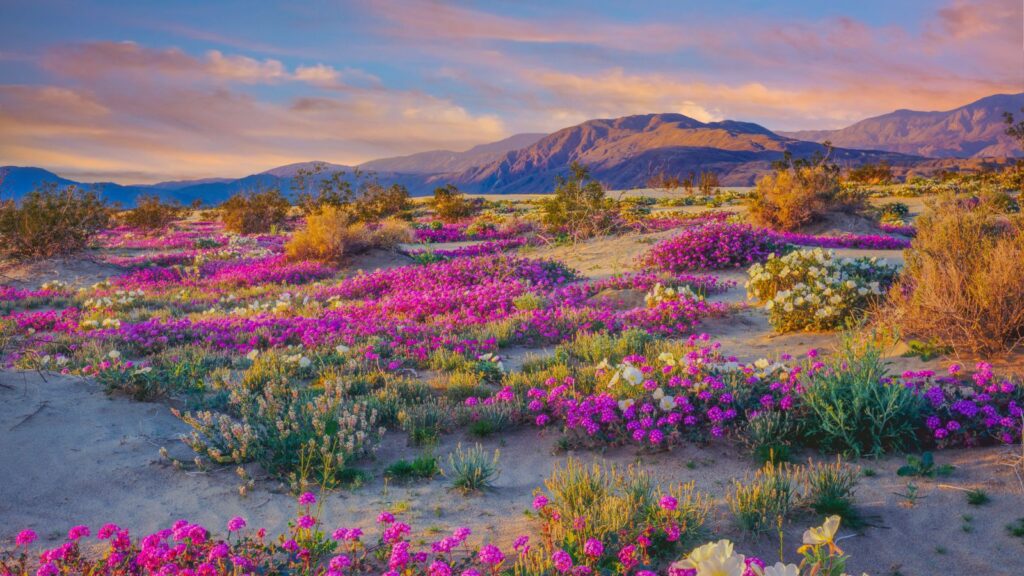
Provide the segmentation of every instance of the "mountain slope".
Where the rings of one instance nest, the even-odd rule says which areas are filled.
[[[610,119],[593,120],[555,132],[529,147],[510,152],[496,161],[444,177],[467,190],[496,193],[545,192],[553,188],[555,175],[566,173],[568,165],[575,161],[588,165],[592,174],[611,189],[641,187],[655,174],[683,175],[709,169],[718,173],[724,185],[749,185],[788,151],[797,157],[807,157],[823,149],[822,145],[782,137],[756,124],[732,121],[704,123],[680,114],[649,114]],[[911,162],[914,158],[891,153],[837,150],[834,158],[849,165],[885,159],[897,164]]]
[[[523,133],[496,142],[479,145],[463,152],[444,150],[427,151],[411,155],[373,160],[360,165],[360,169],[382,172],[391,172],[413,174],[430,174],[458,172],[497,160],[508,152],[529,146],[547,135],[534,133]]]
[[[843,129],[835,130],[817,130],[779,133],[793,138],[819,142],[830,140],[835,146],[851,148],[882,150],[939,158],[954,157],[981,157],[1024,156],[1024,151],[1006,134],[1003,113],[1010,112],[1019,115],[1024,103],[1024,93],[993,95],[949,111],[929,112],[902,110],[863,120]]]

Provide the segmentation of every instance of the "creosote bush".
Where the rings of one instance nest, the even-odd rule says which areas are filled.
[[[558,176],[555,193],[541,201],[541,220],[548,232],[576,241],[611,231],[616,223],[614,204],[606,195],[603,186],[591,177],[587,167],[574,162],[570,167],[571,174],[567,177]]]
[[[450,184],[445,186],[436,188],[434,192],[433,203],[433,208],[438,217],[443,221],[452,222],[471,216],[475,210],[474,203],[466,198],[465,194],[461,192],[453,185]]]
[[[900,280],[890,294],[892,314],[905,333],[953,348],[956,352],[977,354],[1009,351],[1019,346],[1024,339],[1024,219],[1019,216],[1000,216],[947,197],[918,219],[918,233],[911,249],[906,252],[906,266]]]
[[[350,212],[346,209],[329,204],[325,204],[306,217],[306,227],[296,231],[286,245],[285,250],[288,257],[293,260],[315,260],[327,262],[337,262],[348,256],[360,253],[372,248],[394,249],[399,243],[411,241],[411,229],[407,223],[393,219],[387,219],[379,223],[370,225],[362,222],[354,222]]]
[[[181,205],[163,203],[157,195],[147,195],[136,198],[136,207],[126,213],[123,217],[124,222],[128,225],[136,228],[152,230],[156,230],[164,228],[180,217],[183,211]]]
[[[280,228],[285,222],[291,206],[287,199],[276,188],[267,190],[236,194],[222,204],[219,210],[221,219],[228,230],[234,232],[242,234],[253,234],[269,232],[276,228]]]
[[[50,186],[30,192],[17,203],[12,200],[0,202],[0,255],[15,259],[30,259],[45,258],[72,253],[84,249],[92,238],[109,223],[108,208],[96,192],[82,190],[73,186],[62,189]]]

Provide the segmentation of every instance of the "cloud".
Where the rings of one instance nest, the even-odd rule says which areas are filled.
[[[473,114],[450,100],[415,91],[343,85],[347,73],[323,64],[306,64],[290,68],[275,60],[262,60],[210,51],[199,58],[175,49],[155,50],[132,43],[103,43],[63,47],[47,55],[44,66],[55,76],[53,85],[0,85],[0,156],[4,163],[42,165],[66,174],[102,173],[135,179],[147,172],[147,181],[200,176],[241,176],[279,165],[314,158],[349,164],[394,154],[410,153],[437,146],[459,149],[508,136],[503,120],[491,114]],[[328,91],[318,95],[289,96],[275,92],[288,81]],[[350,76],[371,83],[376,79],[353,72]]]

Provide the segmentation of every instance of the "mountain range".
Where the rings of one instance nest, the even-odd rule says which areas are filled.
[[[900,171],[938,166],[954,167],[960,158],[978,159],[1024,155],[1017,143],[1005,134],[1004,112],[1019,112],[1024,106],[1024,94],[994,95],[946,112],[899,111],[863,120],[843,129],[775,132],[757,124],[736,121],[702,122],[680,114],[665,113],[592,120],[548,134],[521,134],[463,151],[438,150],[370,161],[355,167],[328,163],[330,170],[371,172],[384,184],[398,183],[407,187],[413,195],[429,195],[435,187],[449,183],[471,193],[541,193],[553,190],[556,175],[565,174],[571,161],[587,164],[594,176],[612,190],[642,187],[655,175],[681,176],[706,170],[715,172],[724,186],[749,186],[787,152],[800,159],[821,151],[826,140],[835,146],[832,158],[843,167],[885,161]],[[112,183],[78,183],[37,167],[1,167],[0,198],[18,198],[43,183],[96,187],[110,200],[130,206],[139,194],[151,194],[185,203],[198,199],[209,205],[219,203],[237,192],[275,186],[288,193],[298,169],[311,167],[316,161],[285,165],[241,178],[213,178],[167,182],[149,185],[123,185]]]

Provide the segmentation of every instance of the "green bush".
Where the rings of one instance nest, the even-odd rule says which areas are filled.
[[[127,212],[122,218],[127,225],[137,228],[153,230],[164,228],[180,217],[184,209],[179,205],[162,203],[158,196],[151,195],[137,197],[135,208]]]
[[[400,481],[408,481],[432,478],[440,472],[436,457],[429,453],[425,453],[417,457],[411,461],[403,460],[399,460],[388,466],[384,473],[385,477]]]
[[[73,186],[61,189],[51,185],[28,193],[18,204],[12,200],[0,202],[0,255],[15,259],[29,259],[46,258],[73,253],[86,247],[91,238],[109,224],[108,208],[96,192],[82,190]]]
[[[555,193],[540,201],[541,222],[549,233],[563,236],[574,241],[594,236],[612,230],[616,223],[614,203],[606,197],[604,187],[591,177],[586,167],[575,162],[570,165],[571,174],[567,177],[558,176]]]
[[[917,425],[923,405],[923,399],[911,389],[898,382],[889,382],[886,363],[882,359],[882,351],[878,345],[869,341],[858,343],[850,336],[845,336],[837,353],[825,360],[824,367],[807,374],[803,401],[806,412],[800,420],[801,429],[806,442],[830,452],[844,453],[856,456],[869,455],[880,455],[890,451],[903,451],[917,446]]]
[[[799,472],[804,486],[805,493],[804,497],[809,507],[817,513],[827,516],[838,515],[849,523],[858,519],[853,503],[853,496],[860,477],[860,469],[844,463],[838,457],[834,463],[810,463]]]
[[[360,189],[360,197],[354,204],[353,209],[358,219],[367,222],[374,222],[396,215],[411,208],[411,202],[408,191],[403,185],[396,184],[386,187],[374,181],[363,184]]]
[[[465,195],[457,189],[454,185],[449,184],[445,186],[436,188],[434,192],[433,205],[434,210],[438,217],[445,221],[455,221],[469,217],[474,213],[476,207],[473,202],[467,199]]]
[[[276,228],[280,228],[285,222],[291,206],[287,199],[276,188],[267,190],[235,194],[219,208],[221,219],[229,231],[244,234],[256,234],[269,232]]]

